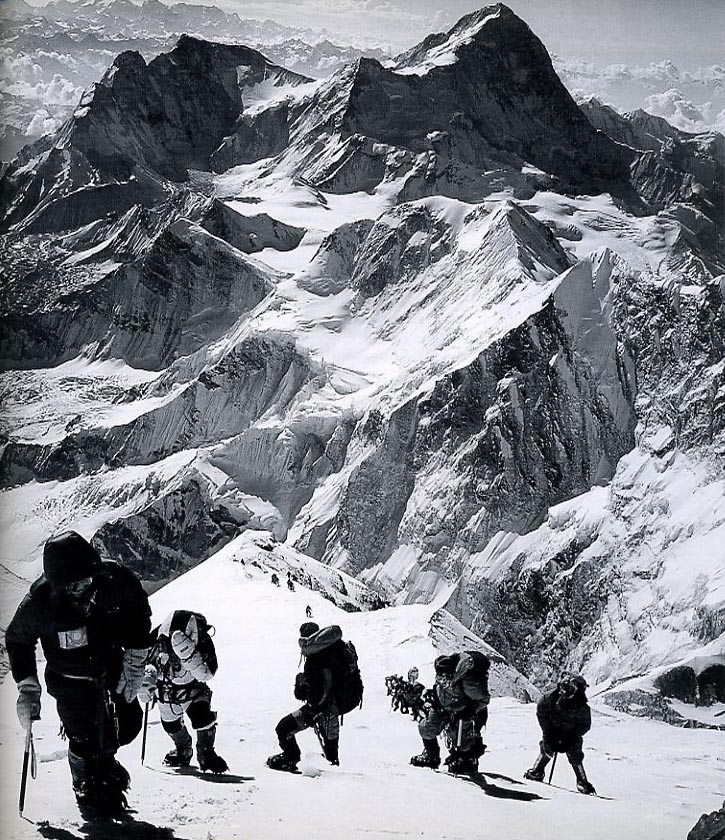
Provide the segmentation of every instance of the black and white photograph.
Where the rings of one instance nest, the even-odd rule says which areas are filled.
[[[725,0],[322,0],[0,0],[0,824],[2,840],[725,840]]]

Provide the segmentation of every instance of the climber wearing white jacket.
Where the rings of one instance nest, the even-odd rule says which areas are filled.
[[[168,765],[178,767],[189,766],[193,755],[192,738],[185,724],[185,713],[197,735],[197,756],[200,770],[223,774],[228,768],[226,761],[216,753],[214,746],[217,722],[217,713],[211,710],[212,692],[207,683],[217,671],[217,660],[214,645],[209,632],[209,624],[203,615],[185,610],[176,610],[169,615],[159,627],[152,631],[155,641],[148,658],[139,699],[143,702],[158,702],[162,726],[174,742],[175,748],[166,755],[164,761]]]

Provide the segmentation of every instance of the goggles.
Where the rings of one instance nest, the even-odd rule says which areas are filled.
[[[88,577],[66,584],[63,588],[66,594],[74,598],[79,598],[86,594],[90,589],[93,583],[92,577]]]

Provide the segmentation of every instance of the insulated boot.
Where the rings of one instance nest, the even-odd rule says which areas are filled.
[[[215,752],[214,746],[216,730],[216,725],[197,731],[197,757],[200,769],[203,771],[208,771],[214,774],[220,774],[226,772],[228,768],[227,762]]]
[[[440,749],[437,739],[423,739],[424,749],[421,754],[414,756],[410,759],[410,764],[417,767],[428,767],[436,770],[440,765]]]
[[[266,763],[271,769],[295,773],[297,772],[297,766],[299,759],[295,759],[283,752],[269,757]]]
[[[487,745],[483,743],[482,739],[479,734],[474,740],[468,752],[473,758],[479,758],[484,755],[487,748]]]
[[[168,766],[175,767],[185,767],[189,766],[193,755],[193,744],[191,736],[184,725],[177,732],[169,733],[175,744],[175,748],[168,752],[165,757],[163,763]]]
[[[544,752],[541,751],[533,767],[525,772],[523,777],[528,780],[542,782],[544,778],[545,769],[550,759]]]
[[[578,764],[572,765],[576,777],[577,789],[580,793],[588,795],[596,794],[596,790],[588,780],[582,764]]]
[[[471,751],[464,751],[453,750],[445,761],[449,772],[453,774],[465,774],[477,772],[478,768],[478,763],[477,758]]]
[[[323,749],[325,757],[332,765],[339,766],[339,738],[333,739],[323,739]]]
[[[80,812],[87,819],[96,819],[100,817],[115,817],[124,813],[128,807],[125,793],[128,789],[130,781],[129,774],[111,753],[90,759],[78,756],[69,750],[68,755],[76,798]]]
[[[68,760],[71,773],[73,790],[79,803],[81,799],[86,797],[90,794],[91,786],[91,772],[90,761],[73,753],[71,749],[68,749]]]

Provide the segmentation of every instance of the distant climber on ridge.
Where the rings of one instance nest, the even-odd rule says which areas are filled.
[[[534,781],[543,781],[545,767],[556,753],[565,752],[576,776],[577,788],[583,794],[596,794],[595,789],[588,780],[583,767],[583,736],[591,729],[591,714],[585,692],[587,684],[583,677],[564,671],[555,688],[542,696],[537,705],[537,717],[542,730],[542,738],[540,742],[540,754],[533,767],[524,773],[524,778]]]

